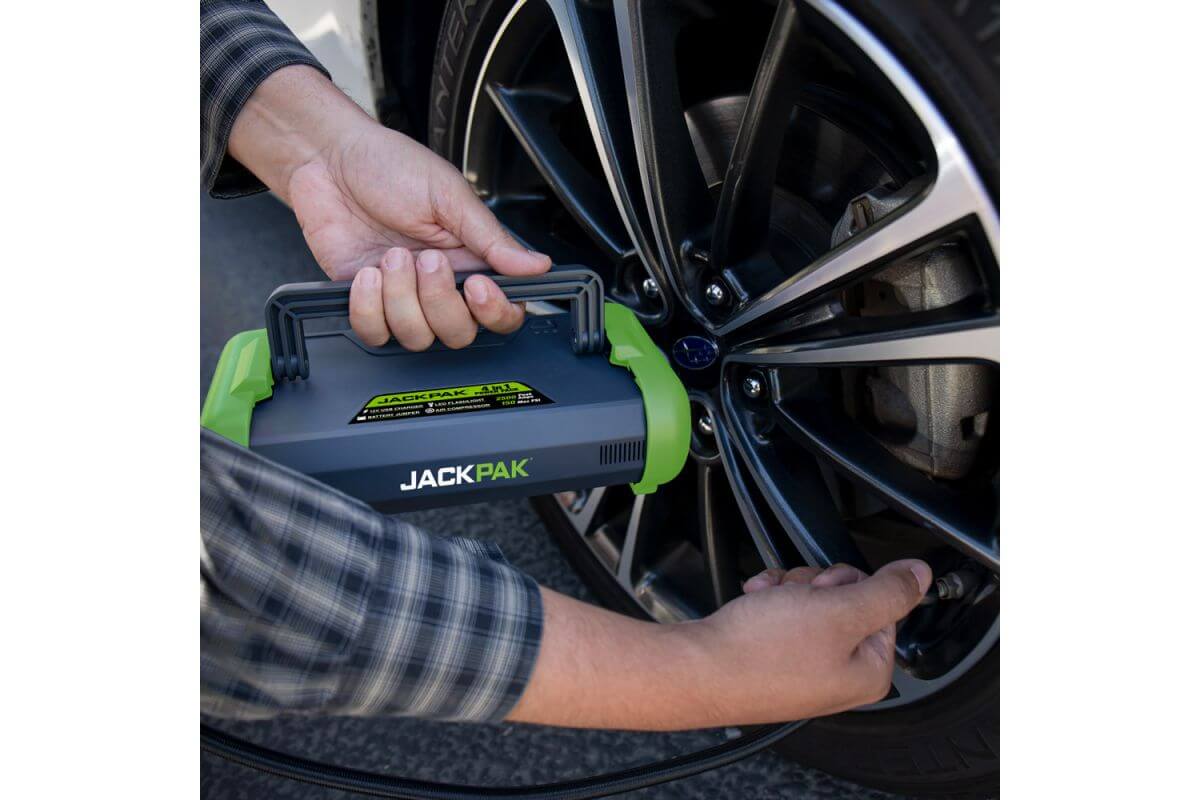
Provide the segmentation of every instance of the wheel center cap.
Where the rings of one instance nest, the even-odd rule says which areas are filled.
[[[687,335],[676,340],[671,350],[673,359],[681,368],[691,370],[702,370],[712,365],[716,360],[719,354],[718,345],[712,340],[703,336]]]

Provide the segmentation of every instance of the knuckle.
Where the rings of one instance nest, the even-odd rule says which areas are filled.
[[[356,334],[365,344],[376,347],[384,345],[389,340],[389,335],[387,329],[380,329],[374,326],[363,326],[361,325],[356,327],[351,325]]]
[[[474,317],[479,323],[491,326],[502,322],[504,318],[504,313],[503,308],[496,303],[491,298],[481,301],[469,301],[468,305],[471,312]]]
[[[864,687],[860,697],[860,702],[864,704],[877,702],[885,698],[889,693],[891,689],[891,680],[889,675],[880,670],[871,676]]]
[[[514,331],[520,327],[524,321],[524,313],[522,309],[510,303],[507,307],[501,310],[496,316],[496,325],[498,330],[505,333]]]
[[[871,701],[876,702],[885,698],[890,692],[892,687],[891,672],[886,669],[880,669],[876,676],[873,689],[871,693]]]
[[[406,320],[392,325],[392,332],[396,339],[408,350],[419,351],[427,349],[434,341],[433,333],[424,325],[412,320]]]
[[[464,348],[473,343],[477,334],[477,328],[473,325],[457,328],[441,336],[442,341],[448,348],[456,350]]]
[[[401,344],[408,350],[417,352],[426,350],[434,343],[434,335],[430,332],[428,333],[409,333],[402,337],[397,337]]]
[[[857,706],[877,702],[885,698],[891,689],[891,675],[881,667],[873,666],[860,672],[856,678],[849,682],[845,698],[847,705]]]

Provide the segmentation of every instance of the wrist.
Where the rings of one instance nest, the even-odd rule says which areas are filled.
[[[675,656],[674,660],[685,680],[690,686],[701,717],[690,722],[687,727],[711,727],[734,724],[742,702],[737,693],[744,689],[742,682],[744,665],[739,664],[719,626],[713,624],[710,616],[695,621],[659,627],[676,636],[674,640],[666,642]],[[738,676],[739,680],[730,681],[731,676]]]
[[[543,589],[544,628],[539,655],[524,693],[507,718],[512,721],[585,727],[667,730],[712,727],[726,723],[738,699],[724,696],[729,692],[728,649],[705,621],[666,625],[631,619]]]
[[[259,85],[243,107],[234,123],[229,140],[228,152],[286,202],[291,203],[288,188],[293,174],[303,166],[316,162],[328,163],[334,160],[338,149],[375,123],[368,115],[318,71],[306,65],[292,65],[275,71]]]

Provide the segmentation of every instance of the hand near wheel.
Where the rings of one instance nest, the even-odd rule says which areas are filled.
[[[372,120],[315,69],[297,65],[273,72],[256,90],[235,121],[228,150],[292,207],[317,262],[332,280],[353,279],[350,306],[351,327],[367,344],[380,345],[393,336],[408,349],[424,350],[437,338],[451,348],[465,347],[474,340],[479,325],[501,333],[514,331],[522,322],[524,310],[508,301],[495,283],[485,276],[471,276],[464,285],[465,298],[456,291],[453,272],[489,268],[506,275],[535,275],[549,270],[550,258],[527,250],[511,237],[458,171],[419,143]]]
[[[746,595],[726,605],[712,619],[729,637],[749,643],[768,624],[776,627],[776,653],[791,653],[788,658],[770,659],[769,668],[759,667],[759,679],[779,683],[779,699],[794,697],[800,717],[833,713],[883,699],[891,688],[897,622],[917,606],[932,582],[931,568],[919,559],[889,563],[871,575],[843,563],[824,570],[809,567],[765,571],[745,582]],[[786,689],[802,675],[808,685],[800,698]]]
[[[870,576],[844,564],[821,569],[769,570],[747,581],[746,593],[703,620],[672,625],[645,622],[590,606],[542,588],[546,620],[540,654],[528,688],[508,719],[561,725],[665,730],[788,721],[831,714],[879,700],[889,692],[894,662],[895,627],[918,603],[933,581],[930,568],[921,560],[891,562]]]

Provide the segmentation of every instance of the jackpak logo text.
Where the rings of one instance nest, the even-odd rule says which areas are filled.
[[[411,470],[409,481],[401,484],[400,489],[405,492],[424,488],[447,487],[468,484],[480,483],[487,481],[504,480],[529,477],[526,468],[529,458],[524,459],[473,464],[446,466],[419,471]]]

